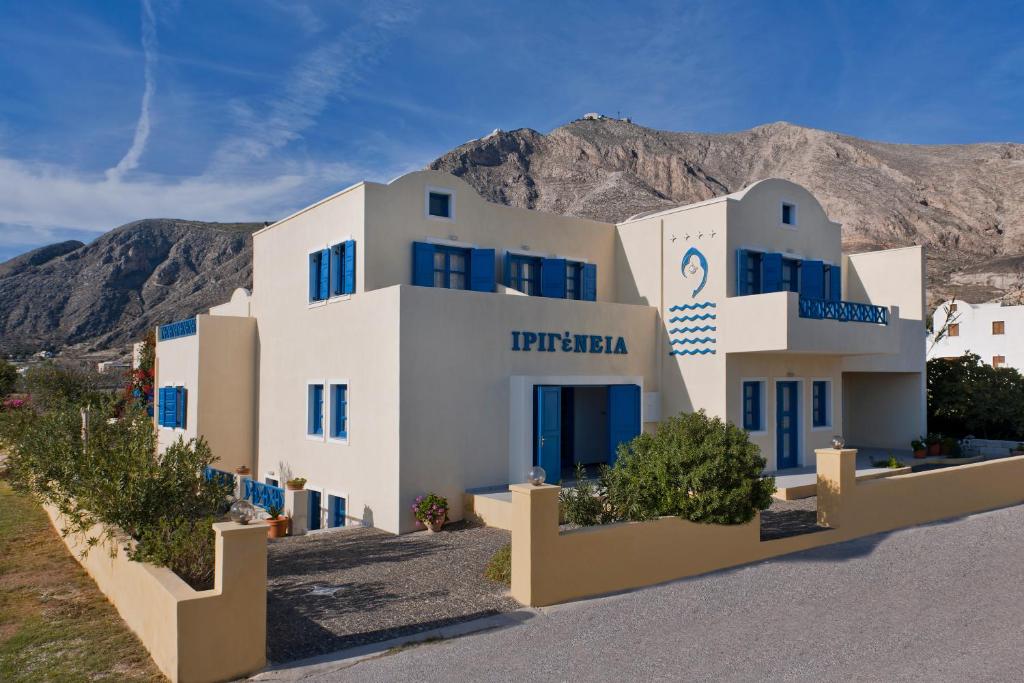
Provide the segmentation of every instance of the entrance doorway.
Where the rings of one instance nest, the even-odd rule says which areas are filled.
[[[776,386],[776,469],[797,467],[799,463],[799,381],[777,381]]]
[[[630,440],[640,433],[641,425],[640,405],[641,394],[639,385],[623,384],[619,385],[536,385],[534,392],[534,462],[545,469],[547,483],[557,483],[574,475],[577,464],[582,465],[592,475],[601,464],[613,464],[619,444]]]

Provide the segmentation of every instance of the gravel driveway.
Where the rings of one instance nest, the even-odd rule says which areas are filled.
[[[421,532],[398,536],[367,528],[324,532],[273,541],[268,546],[268,658],[273,662],[288,661],[427,630],[516,609],[520,605],[507,595],[506,587],[481,576],[492,554],[511,538],[507,531],[459,522],[446,527],[438,535]]]

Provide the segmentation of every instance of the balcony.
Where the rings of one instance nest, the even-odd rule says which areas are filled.
[[[718,319],[720,352],[733,353],[768,352],[785,352],[830,355],[894,354],[899,352],[902,325],[895,324],[899,316],[897,307],[886,307],[856,302],[806,299],[793,292],[772,293],[728,298],[720,305]]]
[[[177,338],[195,335],[197,331],[196,318],[185,319],[160,326],[158,332],[158,341],[166,341]]]

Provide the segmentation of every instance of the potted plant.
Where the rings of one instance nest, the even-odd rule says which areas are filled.
[[[926,439],[926,442],[928,450],[928,455],[937,456],[941,454],[941,435],[937,434],[929,434]]]
[[[235,469],[236,474],[244,476],[248,475],[252,472],[249,467],[245,465],[241,465]]]
[[[289,519],[282,514],[283,510],[277,506],[271,505],[268,509],[268,519],[266,520],[268,524],[268,538],[283,538],[287,534]]]
[[[426,496],[418,496],[412,508],[418,524],[425,526],[432,533],[439,532],[447,520],[448,508],[448,500],[444,497],[431,493]]]
[[[289,479],[286,483],[286,486],[288,490],[298,491],[303,489],[305,484],[307,480],[301,477]]]
[[[927,443],[922,439],[916,439],[911,442],[914,458],[925,458],[927,454]]]

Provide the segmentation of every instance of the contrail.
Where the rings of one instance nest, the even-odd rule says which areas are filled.
[[[157,40],[154,14],[150,0],[142,0],[142,44],[145,62],[144,75],[145,84],[140,113],[131,147],[115,167],[106,171],[107,180],[118,182],[125,173],[137,167],[141,156],[145,149],[150,132],[150,109],[156,86],[155,69],[157,58]]]

